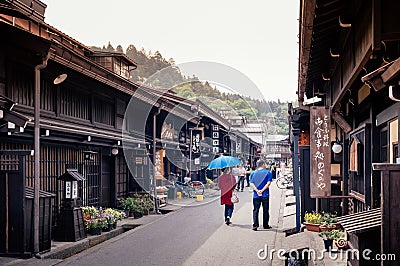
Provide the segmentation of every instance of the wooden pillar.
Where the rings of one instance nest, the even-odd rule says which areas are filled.
[[[400,199],[399,195],[400,185],[400,164],[374,163],[373,166],[373,170],[381,171],[381,209],[382,213],[381,232],[381,254],[386,257],[390,254],[395,254],[397,260],[389,260],[381,261],[381,265],[398,265],[398,258],[400,258],[400,241],[399,243],[400,235]]]

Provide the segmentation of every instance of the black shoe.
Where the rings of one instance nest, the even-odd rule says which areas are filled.
[[[227,217],[225,221],[226,225],[230,225],[231,224],[230,219],[230,217]]]
[[[269,225],[267,226],[262,227],[265,229],[269,229],[273,228]]]
[[[253,226],[252,230],[255,231],[259,230],[258,229],[258,227]]]
[[[243,192],[243,189],[241,189],[241,192]]]

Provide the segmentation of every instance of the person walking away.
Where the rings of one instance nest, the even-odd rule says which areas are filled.
[[[246,163],[245,169],[246,171],[246,187],[249,187],[250,185],[249,178],[252,171],[250,164],[247,161]]]
[[[219,177],[218,184],[219,189],[220,187],[221,193],[221,205],[225,205],[225,207],[224,216],[226,225],[230,225],[231,223],[230,218],[231,220],[234,208],[234,204],[231,200],[232,194],[236,185],[236,180],[233,174],[230,174],[230,169],[228,168],[224,168],[223,170],[222,168],[223,174]]]
[[[238,170],[238,181],[237,190],[243,192],[244,186],[244,181],[246,173],[246,171],[242,164],[240,164]]]
[[[253,225],[252,230],[257,231],[259,226],[259,211],[262,204],[263,210],[263,229],[270,229],[271,227],[269,224],[269,187],[272,181],[272,175],[270,171],[266,169],[265,161],[259,160],[257,163],[257,167],[256,171],[252,172],[250,176],[250,185],[253,189]]]
[[[238,172],[239,170],[238,165],[234,166],[232,169],[232,173],[234,176],[236,180],[236,182],[237,184],[239,179],[238,176]]]
[[[276,179],[276,167],[274,162],[271,164],[270,171],[272,175],[272,179]]]

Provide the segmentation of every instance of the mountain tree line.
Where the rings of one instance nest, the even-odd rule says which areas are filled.
[[[202,82],[194,75],[190,77],[182,75],[178,66],[176,66],[173,58],[165,59],[158,50],[155,52],[147,51],[143,48],[139,50],[132,44],[126,49],[125,53],[129,58],[136,62],[138,66],[136,70],[131,72],[132,74],[131,81],[138,82],[148,83],[155,87],[169,88],[179,96],[189,99],[198,99],[218,113],[222,109],[230,109],[237,115],[244,116],[249,120],[254,120],[256,119],[264,121],[268,126],[268,134],[288,134],[288,123],[287,114],[288,102],[282,102],[278,99],[277,101],[267,101],[264,99],[254,99],[250,97],[237,94],[222,92],[207,82]],[[97,47],[92,47],[98,50],[123,53],[124,51],[120,44],[115,48],[109,43],[101,48]]]

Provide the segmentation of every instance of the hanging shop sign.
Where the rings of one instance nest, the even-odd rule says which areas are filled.
[[[241,152],[242,143],[241,142],[239,138],[236,143],[236,153],[240,154]]]
[[[310,151],[311,155],[310,164],[311,173],[310,178],[310,196],[313,198],[331,196],[331,177],[330,164],[331,160],[330,133],[330,109],[327,107],[314,107],[316,106],[310,108]]]
[[[219,153],[219,125],[212,125],[212,143],[213,143],[212,147],[213,153]]]
[[[163,179],[164,173],[164,168],[163,159],[164,151],[165,150],[161,149],[157,151],[156,151],[155,155],[154,170],[155,175],[156,179]]]
[[[200,153],[200,142],[202,139],[202,135],[203,131],[200,129],[194,129],[192,130],[191,141],[191,145],[192,153]]]

